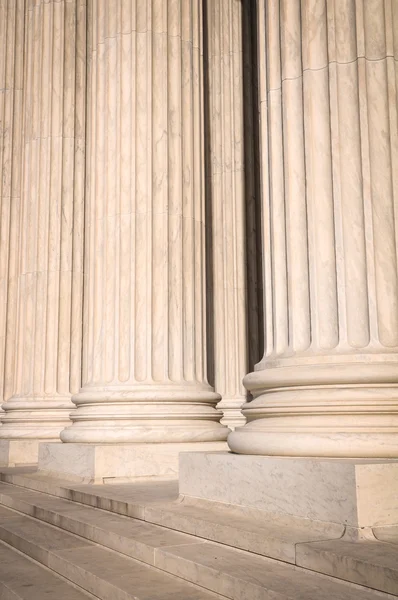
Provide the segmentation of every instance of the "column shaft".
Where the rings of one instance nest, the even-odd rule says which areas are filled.
[[[397,108],[398,6],[390,0],[303,0],[300,4],[283,0],[271,0],[267,3],[259,2],[259,58],[261,65],[261,137],[263,164],[263,214],[266,344],[264,358],[244,381],[255,399],[244,408],[249,423],[229,437],[230,449],[242,453],[368,457],[398,457],[398,284],[397,259],[398,145]]]
[[[91,3],[89,30],[88,157],[86,240],[86,285],[85,292],[83,388],[74,398],[77,409],[72,416],[73,425],[62,432],[64,442],[116,443],[121,442],[187,442],[224,440],[227,430],[219,424],[221,413],[214,408],[219,398],[206,380],[205,293],[204,245],[205,235],[204,195],[202,0],[97,0]]]
[[[24,50],[23,37],[25,0],[1,0],[0,5],[0,168],[1,173],[0,190],[0,334],[0,402],[8,399],[12,393],[12,378],[15,355],[16,313],[16,299],[19,213],[21,190],[22,106]]]
[[[223,423],[231,428],[244,424],[245,420],[240,409],[246,398],[246,392],[242,380],[248,368],[247,345],[247,306],[246,259],[245,203],[244,124],[244,113],[242,21],[242,2],[234,0],[209,0],[206,7],[208,45],[207,52],[208,63],[209,125],[209,191],[212,214],[212,238],[211,242],[214,318],[213,329],[215,390],[223,397],[217,408],[224,410]]]
[[[72,409],[71,394],[80,388],[80,375],[83,266],[82,262],[85,105],[85,0],[64,0],[58,1],[28,0],[25,7],[24,40],[25,61],[22,166],[23,175],[18,247],[18,290],[16,300],[17,330],[12,397],[6,402],[0,438],[4,440],[56,440],[69,419],[69,414]]]

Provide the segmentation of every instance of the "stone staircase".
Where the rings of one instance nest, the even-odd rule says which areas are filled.
[[[347,540],[343,526],[261,514],[257,512],[180,497],[176,480],[99,486],[76,484],[25,470],[9,469],[1,473],[0,494],[0,600],[77,600],[96,597],[103,600],[207,600],[218,598],[237,600],[359,600],[396,598],[398,593],[398,532],[393,528],[378,528],[369,539],[357,542]]]

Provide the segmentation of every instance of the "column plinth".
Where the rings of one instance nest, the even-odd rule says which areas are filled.
[[[263,215],[266,345],[263,361],[243,381],[255,399],[242,409],[248,424],[229,435],[229,448],[236,453],[291,456],[398,458],[398,280],[396,238],[398,136],[396,65],[398,49],[394,28],[398,15],[396,4],[382,0],[358,3],[353,0],[340,0],[332,6],[324,0],[308,0],[294,7],[286,0],[273,0],[265,7],[259,2],[259,43],[263,180]]]

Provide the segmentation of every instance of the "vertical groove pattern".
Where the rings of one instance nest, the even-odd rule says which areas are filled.
[[[260,69],[263,73],[261,89],[261,135],[263,167],[265,294],[268,345],[263,359],[244,381],[255,399],[242,410],[249,423],[229,436],[228,444],[233,452],[248,454],[358,458],[396,458],[398,454],[398,400],[397,369],[398,358],[397,177],[398,136],[397,119],[397,2],[393,0],[303,0],[294,4],[288,0],[271,0],[257,3],[263,21],[259,21]]]
[[[243,80],[242,3],[236,0],[210,0],[207,4],[208,52],[209,94],[210,176],[211,180],[209,185],[212,208],[212,238],[214,317],[214,356],[215,390],[223,396],[219,407],[224,413],[222,423],[232,428],[244,424],[244,418],[240,410],[246,396],[242,381],[247,369],[247,308],[245,232],[245,190]]]
[[[265,359],[317,353],[352,353],[365,349],[371,352],[396,350],[398,343],[398,296],[396,230],[397,178],[397,45],[395,28],[398,9],[392,0],[303,0],[293,6],[286,0],[272,0],[264,7],[258,4],[263,21],[259,50],[263,85],[262,101],[268,112],[261,111],[265,248],[264,253],[265,268],[266,348]]]
[[[9,398],[12,393],[13,369],[15,358],[16,316],[17,250],[18,225],[21,188],[21,146],[22,124],[22,100],[24,49],[23,41],[24,11],[25,0],[0,0],[0,170],[1,174],[0,187],[0,352],[0,403]]]
[[[74,399],[78,408],[72,417],[74,425],[61,434],[65,442],[181,441],[211,441],[225,438],[226,434],[219,422],[220,414],[214,408],[218,398],[206,380],[206,361],[204,303],[204,234],[202,52],[202,0],[92,0],[89,23],[88,162],[86,236],[86,275],[83,389]]]
[[[85,107],[85,0],[65,0],[59,1],[27,0],[25,14],[25,54],[27,58],[24,77],[23,183],[20,219],[18,289],[17,305],[18,323],[15,378],[13,395],[7,404],[1,438],[57,439],[59,433],[68,421],[69,413],[72,408],[71,396],[80,386],[80,373],[83,266],[82,258]]]

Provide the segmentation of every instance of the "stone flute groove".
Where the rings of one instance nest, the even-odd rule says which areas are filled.
[[[2,175],[0,185],[0,362],[0,402],[7,400],[11,394],[13,364],[15,359],[16,314],[15,308],[16,294],[17,243],[19,214],[21,169],[22,109],[23,65],[24,64],[23,43],[24,10],[25,0],[1,0],[0,6],[0,165]]]
[[[6,402],[0,438],[3,442],[11,440],[32,441],[29,461],[33,461],[39,440],[59,440],[59,433],[69,421],[69,413],[74,407],[71,401],[72,393],[78,391],[80,383],[83,262],[83,207],[85,108],[85,0],[54,1],[30,0],[25,4],[24,23],[25,38],[19,42],[26,52],[24,71],[21,211],[19,226],[17,316],[18,320],[12,395]]]
[[[71,416],[73,425],[61,432],[63,442],[116,443],[151,442],[204,442],[224,440],[228,430],[219,423],[221,413],[215,407],[220,398],[206,381],[205,275],[204,244],[205,237],[204,190],[202,0],[118,0],[112,4],[104,0],[93,2],[89,21],[88,162],[86,232],[86,272],[83,362],[83,387],[72,399],[78,408]]]
[[[259,1],[258,38],[259,42],[263,209],[266,350],[262,360],[244,382],[255,399],[242,410],[249,423],[229,436],[231,450],[249,454],[267,454],[363,457],[398,457],[398,389],[397,382],[398,350],[397,199],[398,134],[397,117],[397,41],[398,5],[390,0],[334,0],[307,0],[293,5],[286,0],[272,0],[264,6]]]
[[[240,409],[246,398],[246,392],[242,380],[248,368],[247,309],[246,262],[245,199],[243,57],[242,44],[242,4],[233,0],[211,0],[206,7],[208,38],[207,58],[208,62],[209,93],[210,179],[210,191],[212,211],[212,245],[214,324],[214,364],[215,390],[223,397],[218,406],[224,414],[221,422],[231,428],[244,424],[245,420]]]

